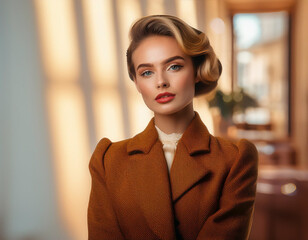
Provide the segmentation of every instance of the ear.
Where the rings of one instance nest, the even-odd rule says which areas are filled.
[[[137,84],[137,82],[136,77],[134,77],[133,80],[135,84],[136,88],[137,89],[140,94],[141,92],[138,82]]]

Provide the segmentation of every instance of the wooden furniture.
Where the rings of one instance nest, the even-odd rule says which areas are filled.
[[[257,189],[257,193],[254,217],[251,233],[249,240],[308,240],[308,171],[291,168],[276,167],[260,167]]]

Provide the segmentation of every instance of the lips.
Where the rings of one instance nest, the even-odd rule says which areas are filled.
[[[156,96],[155,100],[159,103],[165,103],[169,102],[174,99],[175,96],[176,95],[168,92],[164,92],[166,93],[162,93]]]

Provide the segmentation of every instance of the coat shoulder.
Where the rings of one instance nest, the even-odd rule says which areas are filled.
[[[113,142],[107,138],[104,138],[100,140],[95,149],[93,153],[95,155],[105,156],[103,155],[111,156],[109,155],[113,156],[115,154],[120,154],[124,152],[124,151],[127,152],[127,145],[131,139],[122,140],[122,141]]]
[[[237,141],[232,141],[221,137],[217,137],[211,136],[211,151],[215,152],[219,152],[223,157],[228,165],[231,167],[234,163],[240,159],[249,159],[257,164],[258,160],[258,153],[256,148],[254,144],[246,139],[241,139]]]
[[[108,138],[104,138],[100,140],[95,149],[90,160],[90,165],[89,163],[90,170],[93,169],[99,170],[102,174],[103,173],[107,172],[107,169],[111,167],[119,161],[123,159],[124,159],[127,154],[127,145],[130,139],[114,142],[110,141]]]

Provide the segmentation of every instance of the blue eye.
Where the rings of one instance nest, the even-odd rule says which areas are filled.
[[[144,71],[141,75],[141,76],[146,77],[152,75],[153,72],[151,71]]]
[[[184,66],[178,65],[171,65],[169,68],[170,70],[175,71],[179,70]]]

